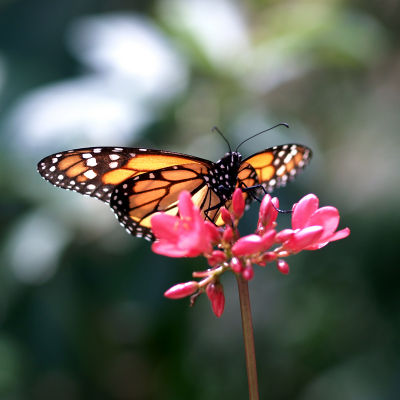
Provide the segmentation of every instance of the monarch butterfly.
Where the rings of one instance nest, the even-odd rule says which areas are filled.
[[[307,164],[311,157],[311,150],[305,146],[297,144],[284,144],[260,151],[243,160],[239,152],[231,150],[215,163],[211,161],[193,156],[161,150],[154,150],[142,148],[114,147],[93,147],[70,150],[47,156],[38,163],[38,171],[43,178],[56,186],[100,199],[110,205],[121,225],[125,227],[128,233],[149,240],[154,240],[150,221],[152,216],[157,212],[163,211],[171,215],[177,215],[178,211],[177,205],[179,192],[186,189],[191,193],[193,202],[199,207],[204,217],[219,226],[223,224],[220,212],[221,206],[230,207],[232,193],[237,186],[243,188],[247,204],[261,191],[270,192],[275,188],[284,185],[292,178]]]

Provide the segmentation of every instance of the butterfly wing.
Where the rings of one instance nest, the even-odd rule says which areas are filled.
[[[84,148],[57,153],[44,158],[38,164],[38,171],[42,177],[54,185],[68,190],[72,190],[82,194],[94,197],[108,203],[112,193],[116,186],[128,179],[150,171],[170,166],[191,163],[197,163],[204,166],[208,166],[210,162],[203,159],[178,153],[156,150],[134,148],[102,147]]]
[[[219,214],[219,209],[222,205],[221,201],[217,194],[209,188],[204,177],[207,176],[212,163],[206,166],[199,163],[192,163],[164,168],[141,174],[132,178],[127,179],[116,187],[112,194],[110,204],[122,226],[132,235],[150,240],[154,239],[151,229],[151,219],[154,214],[161,211],[171,215],[178,215],[177,207],[179,194],[183,189],[191,192],[192,200],[200,209],[205,220],[217,221]]]
[[[284,144],[286,145],[275,146],[257,153],[249,157],[243,161],[239,170],[238,178],[239,184],[245,187],[260,185],[268,192],[272,192],[276,187],[284,186],[287,182],[295,177],[297,173],[305,167],[311,158],[312,154],[311,150],[305,146],[297,144]],[[251,172],[253,169],[256,173],[256,177]],[[262,187],[256,192],[263,192]]]

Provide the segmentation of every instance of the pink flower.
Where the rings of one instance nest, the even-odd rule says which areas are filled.
[[[329,206],[318,208],[319,202],[318,198],[313,194],[309,194],[301,199],[298,203],[293,206],[292,225],[292,230],[285,230],[277,235],[277,239],[284,240],[284,248],[296,253],[301,250],[314,250],[322,248],[330,242],[347,237],[350,233],[349,227],[336,232],[340,219],[339,212],[335,207]]]
[[[254,265],[264,266],[268,263],[274,262],[281,274],[289,274],[289,266],[285,258],[303,250],[316,250],[333,241],[347,237],[350,233],[349,227],[336,232],[340,218],[338,210],[331,206],[319,208],[319,200],[313,193],[302,198],[292,209],[292,228],[276,232],[279,201],[267,194],[261,202],[257,228],[253,234],[240,237],[237,227],[245,207],[245,202],[241,189],[236,189],[233,195],[230,211],[224,207],[220,208],[221,217],[225,223],[225,227],[218,227],[209,221],[205,221],[198,208],[193,204],[189,192],[182,192],[179,197],[179,216],[172,216],[165,213],[158,213],[151,220],[153,232],[157,240],[152,246],[154,252],[172,257],[193,257],[203,254],[211,268],[201,271],[192,272],[192,277],[200,280],[177,284],[165,292],[166,297],[175,299],[192,296],[191,300],[206,292],[214,314],[219,318],[224,310],[225,300],[223,288],[220,282],[220,276],[229,270],[247,280],[254,279]]]
[[[152,244],[152,249],[155,253],[172,257],[195,257],[203,253],[210,252],[212,248],[211,243],[212,237],[198,209],[193,203],[189,192],[185,191],[180,193],[178,206],[179,212],[179,216],[172,216],[165,213],[158,213],[152,217],[151,222],[153,232],[157,240]]]

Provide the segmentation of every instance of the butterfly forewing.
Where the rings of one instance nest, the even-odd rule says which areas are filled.
[[[105,202],[109,202],[112,192],[116,186],[128,179],[147,172],[170,166],[196,162],[206,166],[210,163],[203,159],[182,154],[164,151],[135,148],[103,147],[96,148],[85,148],[63,152],[51,155],[41,160],[38,164],[38,170],[42,177],[54,185],[69,190],[73,190],[85,195],[95,197]]]
[[[308,147],[296,144],[285,144],[267,149],[253,155],[244,160],[240,170],[241,172],[247,164],[254,168],[257,175],[258,184],[261,184],[265,191],[271,192],[277,187],[284,186],[287,182],[295,177],[297,173],[307,165],[311,157],[312,153]],[[263,192],[261,188],[257,192]],[[239,178],[240,181],[240,173]]]

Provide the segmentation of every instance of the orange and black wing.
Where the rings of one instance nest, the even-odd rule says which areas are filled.
[[[238,178],[239,186],[250,187],[260,185],[268,192],[272,192],[276,187],[284,186],[287,182],[295,177],[299,171],[305,167],[311,159],[312,153],[308,147],[297,144],[285,144],[264,150],[249,157],[243,161],[239,170]],[[263,192],[261,186],[257,193]],[[251,171],[255,171],[256,177],[254,175]]]
[[[161,211],[171,215],[178,215],[177,203],[180,191],[186,190],[191,193],[192,200],[200,209],[204,218],[221,225],[223,221],[219,221],[219,209],[223,204],[217,194],[209,188],[204,177],[208,175],[209,167],[198,163],[189,163],[160,169],[145,173],[126,180],[115,188],[111,198],[110,205],[121,224],[132,235],[150,240],[154,239],[151,229],[151,219],[154,214]]]
[[[115,187],[126,180],[151,171],[171,166],[192,163],[197,163],[202,166],[208,166],[210,162],[203,159],[183,154],[158,150],[135,148],[109,147],[92,147],[66,151],[51,155],[41,160],[38,164],[38,171],[42,177],[54,185],[68,190],[72,190],[82,194],[94,197],[108,203]]]

